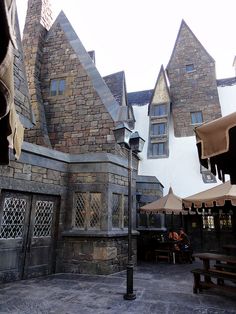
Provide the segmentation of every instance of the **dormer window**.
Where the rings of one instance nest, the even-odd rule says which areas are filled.
[[[186,71],[187,73],[192,72],[195,70],[194,65],[195,64],[190,64],[186,65]]]
[[[51,79],[50,86],[50,96],[64,95],[66,83],[66,80],[64,79],[53,79],[52,81]]]
[[[153,105],[152,110],[152,116],[163,116],[167,115],[167,108],[166,104],[160,104],[156,105]]]
[[[166,134],[166,123],[154,123],[156,124],[152,124],[151,127],[151,135],[158,136]]]

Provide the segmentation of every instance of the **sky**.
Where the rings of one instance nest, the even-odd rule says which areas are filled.
[[[132,0],[51,0],[53,19],[63,10],[87,51],[95,50],[96,66],[101,75],[104,76],[121,71],[125,72],[127,91],[129,92],[150,89],[154,88],[161,65],[166,67],[171,55],[182,19],[186,22],[195,35],[216,62],[216,73],[217,79],[227,78],[235,76],[233,61],[236,54],[236,27],[235,20],[236,4],[235,0]],[[21,32],[23,28],[27,6],[27,0],[16,0]]]

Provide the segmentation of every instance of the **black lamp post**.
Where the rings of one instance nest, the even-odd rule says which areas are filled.
[[[145,141],[139,136],[138,132],[133,133],[125,123],[121,123],[115,128],[114,133],[115,138],[118,144],[125,146],[129,150],[128,159],[128,252],[127,275],[127,290],[125,295],[124,293],[124,299],[129,300],[133,300],[137,298],[133,291],[133,267],[134,269],[132,258],[132,156],[133,152],[137,153],[142,151]]]

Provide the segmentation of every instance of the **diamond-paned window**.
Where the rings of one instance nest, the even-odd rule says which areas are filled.
[[[128,197],[126,194],[124,197],[124,227],[127,228],[128,226]]]
[[[120,204],[121,204],[120,200],[121,196],[121,194],[112,193],[112,227],[115,228],[119,228],[120,226],[120,222],[121,208]]]
[[[75,193],[74,204],[74,227],[87,230],[88,229],[100,229],[101,219],[101,193],[94,192],[88,193],[90,192],[81,192],[83,193],[77,192],[79,193]]]
[[[100,229],[101,215],[101,193],[90,193],[90,213],[90,227],[93,228]]]
[[[1,222],[0,231],[0,238],[3,239],[9,239],[22,238],[23,236],[25,218],[26,210],[27,203],[25,199],[11,197],[9,198],[5,198],[4,203],[3,213]]]
[[[34,228],[33,233],[33,237],[47,237],[51,236],[52,225],[53,215],[54,202],[50,201],[41,201],[41,200],[36,202],[35,215]]]
[[[75,213],[74,223],[75,227],[80,228],[84,228],[85,226],[85,214],[86,206],[85,208],[86,198],[86,193],[77,193],[75,194],[74,209],[74,215]]]

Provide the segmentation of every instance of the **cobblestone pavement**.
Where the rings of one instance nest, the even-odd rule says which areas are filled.
[[[19,314],[23,313],[32,314],[50,314],[54,313],[59,314],[85,314],[89,313],[98,314],[117,314],[122,313],[129,314],[133,313],[138,314],[158,313],[165,314],[187,314],[191,313],[196,314],[202,313],[207,314],[229,314],[236,313],[236,295],[224,295],[220,292],[207,290],[200,294],[192,294],[193,279],[190,270],[197,267],[197,261],[192,264],[183,264],[173,265],[161,263],[156,264],[143,263],[135,269],[134,278],[134,288],[137,298],[132,301],[123,300],[123,295],[126,289],[126,272],[122,272],[107,276],[102,276],[71,274],[59,274],[27,280],[4,284],[0,285],[0,314],[4,313]]]

